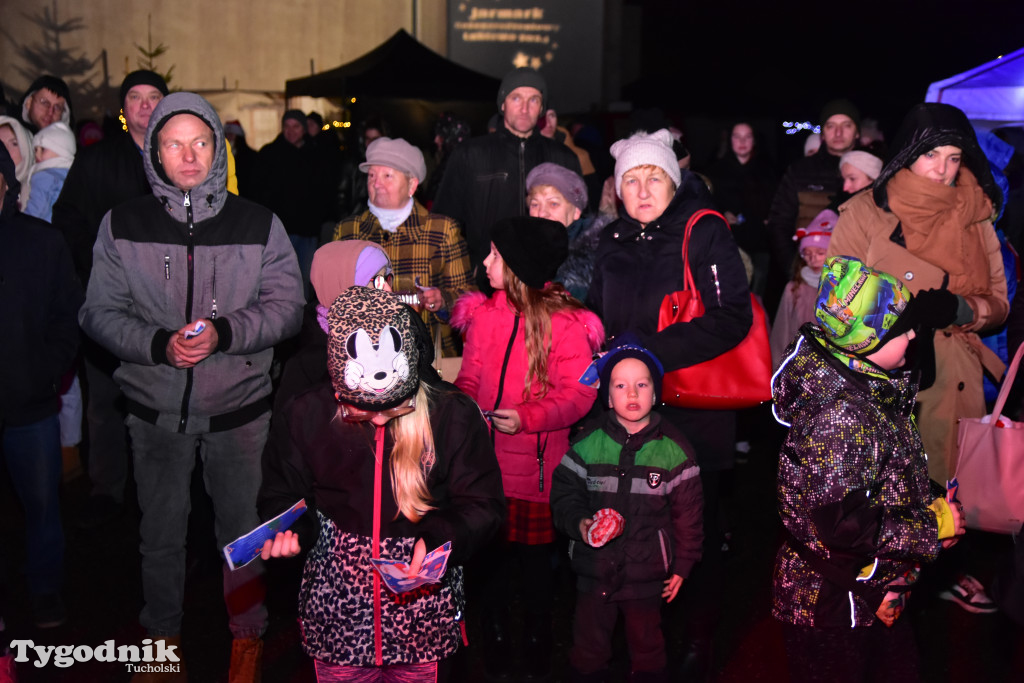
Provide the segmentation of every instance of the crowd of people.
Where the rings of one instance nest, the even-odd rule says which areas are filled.
[[[0,310],[10,329],[0,340],[0,426],[4,464],[25,511],[26,577],[35,628],[64,624],[61,476],[65,458],[81,456],[92,492],[76,531],[99,530],[138,497],[143,602],[139,624],[163,648],[181,648],[192,474],[200,462],[220,548],[305,499],[307,512],[264,542],[260,560],[223,569],[223,594],[232,640],[229,681],[259,681],[268,614],[264,601],[267,562],[305,556],[298,606],[302,643],[321,681],[453,681],[452,655],[470,641],[480,646],[489,681],[551,679],[555,571],[567,549],[577,586],[568,675],[573,682],[607,680],[617,620],[623,621],[632,681],[710,680],[731,526],[729,474],[766,428],[745,411],[677,404],[661,389],[668,374],[721,357],[746,339],[760,301],[772,315],[773,416],[786,430],[779,455],[778,510],[785,532],[772,579],[772,615],[782,623],[792,681],[917,681],[914,635],[901,613],[921,572],[944,575],[941,596],[976,614],[996,612],[968,546],[962,503],[940,491],[956,469],[956,419],[985,415],[984,376],[998,379],[1024,335],[1013,250],[997,222],[1018,192],[1004,141],[975,132],[962,112],[946,104],[913,107],[889,145],[862,139],[860,110],[847,99],[831,100],[820,111],[820,144],[779,174],[748,119],[729,126],[716,160],[697,164],[667,117],[637,116],[610,146],[591,128],[562,126],[541,73],[518,67],[500,81],[494,132],[472,137],[467,123],[448,112],[437,121],[434,159],[372,117],[347,155],[320,114],[285,110],[279,137],[256,152],[238,121],[224,121],[199,94],[169,91],[161,75],[143,69],[126,75],[119,90],[124,128],[95,142],[92,127],[74,124],[72,91],[56,76],[41,76],[0,120]],[[673,654],[684,671],[670,673],[661,613],[678,597],[685,615],[685,651]],[[686,286],[698,293],[705,313],[686,322],[664,321],[663,301]],[[184,667],[137,673],[134,682],[187,680]],[[17,680],[13,658],[0,641],[0,682]],[[516,585],[523,614],[512,618],[509,588]]]

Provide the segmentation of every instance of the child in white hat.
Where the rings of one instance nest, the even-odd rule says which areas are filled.
[[[24,213],[51,222],[53,205],[59,196],[76,152],[76,143],[74,134],[66,123],[57,121],[40,130],[33,138],[36,162],[32,170],[32,190]]]

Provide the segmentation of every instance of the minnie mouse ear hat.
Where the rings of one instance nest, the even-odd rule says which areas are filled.
[[[423,326],[416,326],[413,320],[414,312],[389,292],[362,287],[351,287],[340,294],[330,307],[328,315],[328,371],[339,401],[364,410],[380,411],[398,406],[415,394],[420,382],[419,365],[422,343],[417,337],[422,335]]]

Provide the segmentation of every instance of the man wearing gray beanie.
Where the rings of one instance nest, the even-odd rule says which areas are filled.
[[[469,248],[471,264],[478,272],[478,283],[486,288],[486,278],[479,267],[489,251],[489,230],[494,223],[503,218],[527,215],[525,178],[534,167],[545,162],[551,162],[580,173],[579,161],[573,152],[563,145],[541,135],[537,129],[537,123],[548,104],[549,94],[546,81],[538,71],[524,67],[512,70],[503,78],[497,94],[497,103],[502,116],[502,125],[493,133],[461,142],[452,152],[446,172],[437,193],[432,211],[455,219],[460,223]]]

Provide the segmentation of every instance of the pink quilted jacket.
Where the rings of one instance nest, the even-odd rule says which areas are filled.
[[[596,391],[577,382],[604,341],[604,329],[598,317],[589,311],[572,310],[554,314],[551,323],[551,349],[548,361],[548,375],[552,385],[544,398],[524,401],[523,395],[527,366],[524,325],[525,320],[521,318],[507,366],[500,404],[496,405],[503,362],[512,332],[516,315],[508,302],[504,290],[487,299],[482,293],[470,293],[460,298],[453,309],[452,325],[466,334],[463,363],[455,384],[477,401],[482,409],[513,408],[519,411],[523,429],[515,435],[495,433],[495,449],[501,470],[505,496],[539,503],[548,501],[552,474],[569,447],[569,427],[589,411],[596,397]],[[538,457],[539,449],[543,455],[543,485]]]

